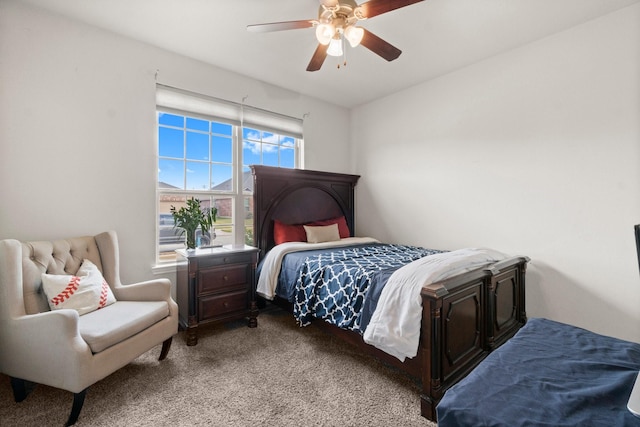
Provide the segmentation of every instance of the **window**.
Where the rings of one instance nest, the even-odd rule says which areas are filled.
[[[159,263],[175,261],[175,249],[184,248],[184,238],[180,229],[175,228],[170,210],[172,206],[179,208],[186,205],[186,200],[192,197],[199,199],[203,208],[216,207],[218,211],[213,245],[253,244],[253,179],[249,166],[255,164],[292,168],[299,166],[299,155],[302,138],[300,132],[291,132],[279,125],[285,117],[252,108],[253,122],[245,124],[243,117],[245,107],[237,105],[237,115],[230,114],[233,104],[159,86],[157,109],[157,151],[158,167],[157,192],[157,259]],[[162,96],[167,94],[181,100],[180,109],[175,108],[176,101],[169,102]],[[203,112],[203,105],[208,103],[210,111]],[[190,109],[188,101],[198,101]],[[209,114],[217,112],[222,113],[217,116]],[[216,110],[220,106],[227,109]],[[301,121],[297,124],[301,131]],[[269,121],[270,114],[274,119]]]
[[[247,169],[249,165],[256,164],[294,168],[295,166],[296,148],[296,140],[291,137],[275,134],[271,132],[266,132],[251,128],[244,127],[243,130],[243,164]]]

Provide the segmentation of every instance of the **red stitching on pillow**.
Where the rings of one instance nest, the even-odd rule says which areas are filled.
[[[62,303],[73,295],[79,286],[80,277],[72,276],[69,283],[65,289],[61,291],[58,295],[51,299],[51,301],[54,305],[58,305]]]
[[[108,286],[107,282],[103,279],[101,290],[98,309],[105,307],[107,302],[108,292]]]

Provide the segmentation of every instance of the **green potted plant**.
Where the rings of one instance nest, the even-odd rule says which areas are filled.
[[[209,209],[201,209],[200,200],[192,197],[186,201],[186,205],[177,209],[172,204],[170,211],[174,219],[174,227],[182,229],[186,236],[186,245],[187,249],[196,249],[196,231],[199,226],[203,234],[208,233],[216,220],[217,212],[217,208],[213,207]]]

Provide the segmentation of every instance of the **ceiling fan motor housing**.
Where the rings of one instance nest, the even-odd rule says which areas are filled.
[[[343,0],[342,2],[338,3],[334,6],[327,6],[323,4],[320,5],[318,19],[319,23],[324,24],[333,23],[338,28],[345,28],[356,23],[359,20],[366,19],[366,17],[362,14],[361,9],[354,0]]]

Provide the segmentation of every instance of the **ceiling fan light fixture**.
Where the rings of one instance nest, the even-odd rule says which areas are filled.
[[[345,29],[344,34],[345,37],[348,41],[351,47],[355,47],[359,45],[364,35],[364,28],[358,27],[351,25]]]
[[[333,38],[336,32],[335,26],[329,23],[323,23],[317,25],[316,30],[316,37],[319,43],[325,45],[329,44]]]
[[[329,44],[327,51],[326,50],[327,55],[334,56],[338,56],[338,57],[343,55],[342,40],[339,34],[337,38],[332,38]]]

